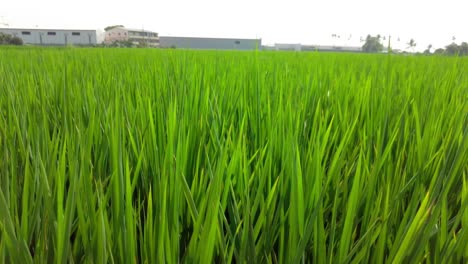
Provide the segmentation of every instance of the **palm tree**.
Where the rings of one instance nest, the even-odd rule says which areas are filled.
[[[412,39],[406,44],[408,44],[408,48],[412,48],[413,53],[414,52],[414,48],[416,45],[416,43],[414,39]]]
[[[431,54],[430,49],[431,51],[432,45],[433,44],[429,44],[427,48],[423,53],[427,55],[427,54]]]

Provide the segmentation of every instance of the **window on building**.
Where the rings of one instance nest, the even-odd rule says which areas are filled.
[[[24,35],[31,35],[31,32],[27,31],[22,31],[21,34]]]
[[[125,31],[124,33],[125,37],[127,34]]]
[[[72,32],[72,36],[80,36],[80,32]]]
[[[54,36],[56,35],[56,32],[47,32],[47,35]]]
[[[118,35],[120,36],[121,34],[119,31]]]
[[[240,41],[238,40],[234,42],[236,43],[234,44],[240,44]]]

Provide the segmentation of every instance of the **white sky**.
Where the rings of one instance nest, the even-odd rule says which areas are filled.
[[[304,44],[361,46],[360,38],[370,34],[392,35],[392,47],[399,48],[406,48],[406,43],[413,37],[417,44],[416,50],[423,50],[430,44],[437,48],[451,43],[454,35],[457,43],[468,42],[468,0],[397,0],[391,1],[373,0],[341,0],[323,1],[308,0],[200,0],[196,1],[184,0],[134,0],[130,1],[110,0],[0,0],[0,23],[8,23],[10,27],[102,29],[109,25],[122,24],[130,28],[143,28],[157,32],[161,35],[213,37],[262,38],[262,44],[287,43],[300,43]],[[340,35],[340,38],[333,38],[332,34]]]

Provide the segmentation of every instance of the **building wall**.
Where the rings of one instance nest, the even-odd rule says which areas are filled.
[[[293,44],[285,43],[277,43],[275,44],[275,48],[276,50],[293,51],[301,51],[303,45],[294,43]]]
[[[158,47],[159,45],[159,38],[158,33],[145,30],[129,29],[128,28],[129,40],[136,44],[141,43],[147,43],[149,46],[154,47]]]
[[[160,47],[167,48],[174,48],[197,49],[213,49],[236,50],[253,50],[261,48],[261,39],[238,39],[216,38],[205,38],[183,37],[178,37],[160,36]]]
[[[143,43],[143,42],[147,43],[151,46],[159,46],[159,40],[158,33],[144,30],[135,29],[131,29],[120,27],[116,27],[105,32],[105,38],[104,43],[111,44],[117,41],[130,41],[136,44]]]
[[[329,52],[362,52],[362,48],[361,47],[341,46],[328,46],[318,45],[314,46],[308,45],[306,46],[302,46],[302,50],[305,51],[310,51]]]
[[[95,30],[70,30],[48,29],[24,29],[4,28],[0,28],[0,32],[21,38],[24,44],[41,45],[93,45],[97,44],[97,38]]]
[[[128,30],[124,28],[120,27],[116,27],[105,32],[105,37],[104,41],[106,44],[110,44],[116,41],[127,41],[128,39]]]

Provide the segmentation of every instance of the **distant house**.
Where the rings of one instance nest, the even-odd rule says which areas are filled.
[[[152,47],[159,47],[159,38],[158,33],[141,29],[133,29],[117,26],[119,27],[114,27],[110,29],[105,32],[104,43],[107,44],[111,44],[118,41],[129,41],[136,45],[141,44],[146,44]]]
[[[52,46],[69,45],[97,45],[97,39],[96,30],[65,29],[38,29],[16,28],[0,28],[0,32],[6,34],[21,38],[24,44],[37,45],[48,45]]]
[[[199,49],[226,50],[252,50],[261,49],[261,39],[251,39],[229,38],[210,38],[188,37],[182,37],[160,36],[160,47],[165,48]]]

